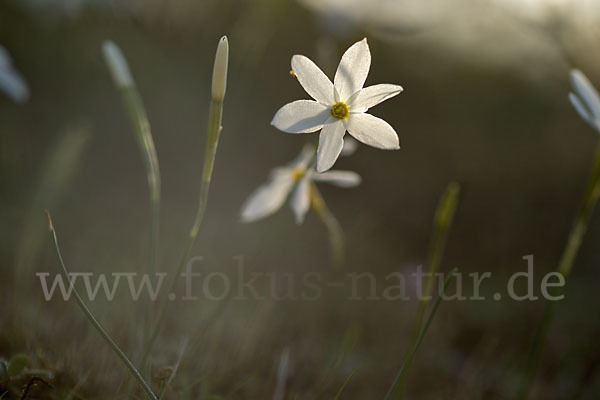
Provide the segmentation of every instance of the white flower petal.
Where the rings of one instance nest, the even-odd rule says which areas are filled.
[[[342,150],[344,142],[343,137],[345,133],[346,129],[343,123],[339,120],[333,120],[325,125],[324,125],[319,137],[319,143],[317,151],[317,172],[323,172],[331,168],[339,156]]]
[[[366,38],[354,44],[345,52],[338,66],[334,79],[334,85],[339,96],[339,100],[343,101],[347,99],[358,90],[362,89],[367,77],[370,68],[371,58],[369,47]]]
[[[333,85],[328,77],[323,72],[313,61],[306,57],[301,55],[293,55],[291,62],[291,67],[298,80],[307,93],[317,101],[325,105],[332,105],[334,102],[334,92]]]
[[[364,113],[365,114],[351,114],[346,121],[346,128],[353,137],[363,143],[378,148],[391,150],[400,148],[399,143],[399,139],[394,129],[385,121],[372,115]]]
[[[361,113],[366,111],[370,108],[386,100],[399,94],[404,90],[400,85],[386,84],[377,84],[363,89],[356,92],[348,99],[347,104],[351,112],[356,113]]]
[[[241,222],[252,222],[268,216],[278,211],[286,200],[294,184],[293,176],[288,168],[279,168],[274,170],[271,176],[270,181],[257,188],[251,195],[243,206],[241,212]]]
[[[349,136],[345,136],[344,139],[344,144],[342,149],[341,156],[350,156],[355,153],[358,147],[358,143],[356,140]]]
[[[569,93],[569,99],[575,109],[581,117],[583,119],[589,124],[593,124],[593,119],[581,101],[578,96],[573,93]]]
[[[583,73],[578,70],[571,70],[571,81],[576,93],[581,99],[587,108],[591,111],[593,118],[597,120],[600,119],[600,96],[594,87]]]
[[[308,133],[316,131],[322,128],[324,124],[331,115],[328,109],[323,105],[315,101],[309,100],[298,100],[287,104],[280,108],[275,115],[270,124],[274,126],[278,129],[288,133]]]
[[[300,224],[304,221],[304,218],[310,207],[310,172],[307,172],[298,183],[293,193],[291,198],[290,205],[294,213],[297,223]]]
[[[341,187],[345,188],[354,187],[361,183],[361,177],[356,172],[350,171],[334,170],[336,171],[327,171],[323,173],[313,175],[312,180],[320,182],[325,182]]]

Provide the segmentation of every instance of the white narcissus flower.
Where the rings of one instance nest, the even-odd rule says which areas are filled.
[[[600,96],[597,91],[587,78],[581,71],[575,69],[570,72],[571,80],[575,93],[570,93],[569,98],[574,107],[582,118],[600,133]]]
[[[344,132],[348,131],[358,141],[377,148],[390,150],[399,149],[399,139],[394,129],[385,121],[365,112],[370,108],[402,92],[402,86],[390,84],[379,84],[363,88],[370,68],[371,57],[366,38],[351,46],[343,55],[334,77],[334,83],[307,57],[300,55],[293,55],[291,62],[292,70],[302,86],[314,100],[298,100],[285,105],[277,111],[271,123],[275,127],[287,133],[308,133],[321,130],[317,154],[317,171],[322,172],[331,168],[342,151]]]
[[[318,174],[313,168],[315,150],[313,146],[307,145],[302,150],[299,156],[287,166],[275,168],[271,172],[269,181],[256,189],[251,195],[243,206],[241,212],[241,222],[253,222],[271,215],[280,209],[291,194],[290,205],[295,215],[296,223],[302,223],[306,214],[310,207],[310,191],[312,182],[326,182],[341,187],[347,188],[357,186],[361,181],[361,177],[353,171],[330,171]]]

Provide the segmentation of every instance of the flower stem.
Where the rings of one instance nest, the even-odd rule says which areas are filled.
[[[343,263],[344,253],[344,236],[343,231],[339,222],[331,212],[327,206],[320,192],[315,184],[311,182],[310,195],[311,204],[316,213],[323,223],[329,232],[329,236],[332,256],[332,262],[335,267],[339,267]]]
[[[440,198],[434,215],[433,224],[433,233],[428,254],[427,265],[427,277],[424,289],[417,308],[412,334],[410,342],[410,347],[414,347],[417,342],[422,331],[423,321],[429,300],[435,275],[439,268],[441,261],[444,252],[448,234],[452,224],[454,216],[458,203],[460,191],[460,186],[455,182],[450,182],[447,186],[445,191]],[[400,399],[403,395],[404,387],[404,378],[401,378],[398,383],[398,391]]]
[[[50,214],[46,211],[51,238],[55,249],[63,277],[67,280],[72,288],[75,300],[90,322],[105,340],[129,370],[130,372],[143,388],[148,398],[152,400],[157,400],[157,398],[148,384],[143,378],[139,372],[128,358],[97,320],[85,304],[69,275],[68,271],[64,263],[58,243],[56,232],[53,225]]]
[[[393,382],[384,399],[385,400],[389,400],[400,387],[401,383],[405,381],[416,353],[419,348],[438,309],[441,303],[441,295],[438,295],[434,304],[425,323],[420,330],[416,341],[411,346],[400,368],[397,373]],[[453,269],[446,279],[442,290],[445,291],[455,277],[457,269]],[[400,396],[403,394],[400,391]]]
[[[178,279],[196,241],[199,229],[205,214],[208,198],[209,191],[219,137],[222,129],[221,124],[223,105],[223,101],[212,101],[210,104],[208,125],[207,140],[198,207],[193,224],[188,236],[183,253],[175,270],[168,293],[174,293],[177,285]],[[153,328],[143,356],[141,365],[145,365],[148,357],[156,340],[168,308],[167,298],[164,298],[157,320]]]
[[[565,279],[569,276],[585,235],[589,221],[600,194],[600,142],[597,147],[591,170],[583,196],[581,205],[575,218],[564,249],[556,271],[563,275]],[[523,400],[527,398],[530,392],[537,369],[539,365],[542,350],[545,344],[550,327],[554,316],[557,303],[554,301],[547,301],[542,318],[537,327],[530,347],[523,378],[519,390],[517,398]],[[553,296],[559,296],[564,290],[564,286],[555,288],[556,292]]]
[[[173,293],[176,288],[178,279],[195,243],[206,209],[209,191],[222,125],[223,103],[226,90],[229,50],[227,37],[223,36],[220,40],[218,45],[214,63],[211,92],[211,100],[209,108],[206,144],[199,200],[196,215],[180,260],[176,268],[171,283],[169,293]],[[142,364],[144,366],[151,351],[165,317],[168,306],[167,298],[164,298],[162,306],[143,355]]]

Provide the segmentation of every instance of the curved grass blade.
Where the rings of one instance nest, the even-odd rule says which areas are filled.
[[[339,400],[342,393],[348,384],[349,382],[358,371],[361,367],[362,366],[358,366],[348,377],[342,385],[338,391],[334,399],[335,400]]]
[[[100,334],[109,345],[115,353],[142,387],[148,398],[152,400],[157,400],[157,398],[148,384],[144,379],[136,368],[107,332],[101,325],[86,305],[79,293],[70,277],[62,257],[58,242],[56,233],[51,218],[50,214],[47,210],[48,225],[53,245],[56,253],[63,277],[73,289],[73,294],[76,301],[79,306],[92,325]]]
[[[458,183],[454,182],[450,182],[447,186],[445,191],[440,198],[434,215],[433,226],[433,233],[428,254],[427,265],[427,278],[423,293],[423,298],[420,300],[417,311],[413,331],[412,342],[414,343],[421,329],[428,301],[424,300],[430,296],[435,273],[439,270],[440,263],[444,252],[448,234],[451,227],[456,209],[459,201],[460,187]]]
[[[105,41],[102,47],[105,59],[115,83],[121,94],[124,106],[131,121],[137,143],[144,162],[147,178],[151,210],[150,263],[150,270],[153,274],[157,272],[157,268],[159,233],[160,205],[161,178],[157,154],[146,111],[129,69],[127,62],[117,45],[111,41]]]

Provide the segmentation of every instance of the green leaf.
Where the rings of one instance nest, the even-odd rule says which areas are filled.
[[[18,354],[13,356],[9,362],[7,370],[8,376],[11,378],[17,376],[24,370],[28,363],[28,357],[22,354]]]

